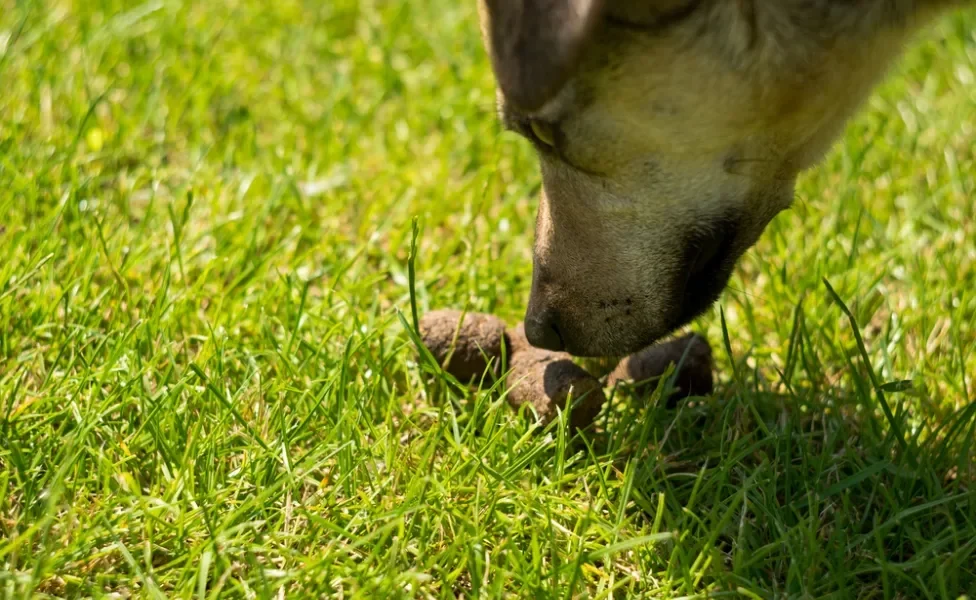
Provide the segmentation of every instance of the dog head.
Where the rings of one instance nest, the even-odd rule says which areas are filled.
[[[504,125],[531,140],[537,149],[543,185],[537,220],[532,289],[524,326],[533,345],[584,355],[618,355],[638,350],[693,319],[713,303],[725,287],[738,258],[755,243],[771,219],[792,202],[797,174],[821,156],[898,44],[897,27],[874,27],[852,12],[864,9],[832,0],[764,2],[754,0],[480,0],[482,32],[499,88],[499,110]]]

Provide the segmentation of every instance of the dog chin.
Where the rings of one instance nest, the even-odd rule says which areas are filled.
[[[633,330],[618,331],[601,331],[595,336],[582,336],[578,338],[565,340],[566,346],[565,351],[574,356],[584,358],[618,358],[638,351],[652,344],[667,334],[669,330],[662,332],[650,332],[636,335]]]
[[[566,346],[564,350],[573,356],[591,358],[603,358],[622,357],[642,350],[690,323],[711,308],[720,297],[730,276],[725,275],[705,285],[700,285],[688,290],[675,313],[678,316],[664,327],[641,331],[625,326],[612,330],[600,330],[594,335],[585,335],[574,336],[564,340]]]

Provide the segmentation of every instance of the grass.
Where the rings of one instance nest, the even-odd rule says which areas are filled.
[[[537,175],[528,144],[500,132],[492,113],[493,89],[471,2],[258,1],[0,0],[0,520],[0,597],[31,597],[543,597],[954,598],[976,594],[976,386],[976,120],[976,12],[947,17],[914,44],[821,167],[803,178],[794,210],[778,216],[714,310],[693,325],[709,336],[718,358],[716,395],[674,409],[618,391],[596,434],[570,439],[561,423],[536,431],[488,390],[462,393],[419,356],[409,339],[412,218],[419,220],[414,277],[418,310],[453,306],[519,319],[527,297]]]

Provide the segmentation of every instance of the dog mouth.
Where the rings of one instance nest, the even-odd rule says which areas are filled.
[[[722,294],[731,276],[745,239],[735,221],[724,220],[717,226],[712,226],[707,233],[695,234],[686,239],[680,262],[681,268],[674,274],[666,309],[644,321],[638,316],[644,308],[637,301],[624,300],[598,303],[599,313],[603,322],[598,329],[587,330],[579,324],[563,321],[556,326],[547,326],[545,333],[536,336],[543,347],[557,348],[576,356],[621,356],[641,349],[685,325],[705,312]],[[542,321],[556,323],[553,319],[542,318]]]
[[[631,330],[616,331],[614,342],[594,345],[592,338],[589,343],[579,344],[587,337],[572,335],[560,337],[560,344],[566,341],[566,350],[576,356],[620,356],[640,350],[685,325],[705,312],[720,296],[727,284],[737,259],[740,247],[739,230],[733,221],[705,234],[692,236],[686,244],[682,269],[676,279],[671,304],[670,317],[661,322],[662,328],[641,333]]]
[[[717,235],[701,236],[690,243],[691,252],[695,252],[695,257],[690,265],[689,274],[689,280],[703,274],[708,274],[716,269],[723,256],[730,249],[733,236],[730,231],[724,230]]]
[[[700,315],[716,301],[726,287],[736,261],[735,249],[738,236],[738,228],[735,222],[725,222],[716,231],[692,236],[687,244],[685,254],[684,284],[678,300],[678,322],[673,328],[680,327]]]

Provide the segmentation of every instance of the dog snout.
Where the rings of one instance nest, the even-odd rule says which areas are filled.
[[[553,351],[562,351],[566,348],[560,328],[558,313],[554,310],[547,307],[537,309],[531,301],[524,321],[524,331],[529,343],[538,348]]]

